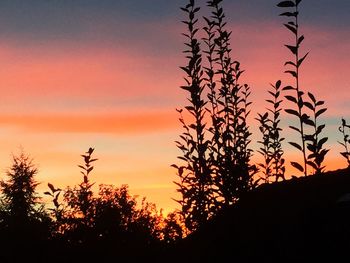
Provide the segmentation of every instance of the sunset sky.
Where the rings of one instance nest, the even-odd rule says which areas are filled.
[[[180,153],[174,142],[182,131],[175,109],[186,104],[186,94],[178,87],[184,84],[183,75],[179,67],[185,63],[181,33],[186,29],[181,22],[185,17],[179,8],[188,2],[182,0],[0,0],[0,130],[0,165],[1,177],[5,179],[5,172],[11,163],[11,154],[17,154],[21,148],[32,156],[39,169],[38,179],[41,183],[39,190],[46,190],[47,181],[61,187],[73,185],[81,180],[78,165],[81,161],[80,155],[91,146],[95,148],[95,157],[99,159],[91,178],[95,182],[118,185],[129,184],[132,194],[143,196],[168,211],[179,207],[172,199],[178,197],[173,181],[177,179],[176,172],[170,165],[178,162],[176,158]],[[301,3],[300,30],[306,37],[302,51],[311,51],[301,73],[302,89],[314,92],[319,99],[325,100],[328,110],[323,119],[327,124],[325,135],[331,137],[327,147],[332,149],[327,158],[328,170],[345,167],[346,163],[339,154],[341,148],[336,142],[342,138],[337,128],[342,117],[350,119],[350,15],[350,0],[305,0]],[[251,148],[257,149],[257,123],[254,118],[258,112],[264,109],[269,84],[280,79],[287,85],[292,80],[284,73],[283,62],[291,56],[284,47],[292,38],[282,25],[285,19],[277,16],[280,12],[274,0],[226,0],[224,6],[232,36],[233,57],[240,61],[245,72],[244,81],[251,85],[253,106],[251,126],[254,133]],[[295,155],[286,144],[287,158]],[[284,137],[294,136],[286,127]],[[290,122],[286,115],[285,123]],[[205,1],[196,1],[204,5]]]

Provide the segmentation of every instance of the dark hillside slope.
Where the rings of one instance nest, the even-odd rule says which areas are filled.
[[[280,262],[300,262],[320,260],[330,260],[334,263],[344,256],[349,256],[350,246],[350,170],[346,169],[313,176],[292,179],[284,182],[261,186],[248,194],[234,206],[224,211],[199,231],[188,237],[180,246],[177,254],[182,255],[182,262],[186,257],[186,262]]]

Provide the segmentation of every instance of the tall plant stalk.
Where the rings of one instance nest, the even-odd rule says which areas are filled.
[[[222,0],[213,0],[206,3],[211,10],[211,14],[210,18],[205,18],[207,26],[204,28],[207,34],[205,41],[207,48],[207,57],[209,61],[209,66],[206,71],[208,76],[210,92],[208,98],[212,105],[211,113],[213,124],[210,130],[213,136],[211,151],[215,159],[215,183],[220,196],[224,201],[222,202],[224,206],[231,204],[237,200],[242,193],[246,191],[250,186],[250,176],[249,163],[251,152],[249,148],[250,138],[250,134],[246,119],[249,114],[249,107],[251,103],[248,100],[250,93],[248,85],[243,85],[239,84],[239,78],[243,72],[240,68],[240,63],[232,59],[230,43],[231,32],[226,30],[225,14],[221,5]],[[215,75],[218,80],[214,82]]]
[[[198,31],[197,24],[198,20],[196,16],[200,8],[196,6],[194,0],[190,0],[186,6],[181,9],[187,14],[187,20],[182,22],[187,25],[187,33],[183,34],[186,38],[185,44],[186,48],[184,52],[188,61],[187,65],[181,68],[186,74],[185,80],[187,85],[180,87],[187,92],[189,104],[179,111],[180,115],[180,121],[184,129],[184,131],[180,137],[181,140],[177,141],[177,147],[182,151],[183,155],[178,158],[185,163],[182,165],[172,165],[177,169],[180,182],[176,182],[179,191],[182,195],[182,200],[178,201],[182,207],[182,210],[186,226],[192,231],[200,227],[211,215],[212,200],[211,193],[211,169],[206,152],[210,143],[205,137],[206,126],[204,118],[206,112],[205,108],[207,103],[203,98],[203,92],[204,88],[201,50],[200,46],[200,42],[197,36]],[[184,111],[187,117],[191,119],[189,125],[185,120]]]
[[[292,69],[284,71],[293,77],[295,81],[295,86],[287,86],[282,90],[292,90],[295,92],[295,96],[285,96],[287,100],[291,101],[295,105],[296,109],[286,109],[285,111],[289,114],[296,116],[299,122],[299,127],[290,126],[290,128],[298,132],[301,140],[301,144],[293,142],[289,142],[292,146],[299,150],[302,153],[303,161],[302,163],[295,162],[291,162],[291,165],[296,168],[300,171],[306,176],[308,175],[307,164],[307,152],[305,134],[305,122],[310,118],[304,111],[304,101],[303,97],[304,93],[300,87],[300,67],[308,54],[307,52],[301,59],[300,52],[300,46],[304,39],[304,36],[299,34],[299,23],[298,21],[299,11],[298,7],[301,1],[302,0],[294,0],[292,1],[284,1],[280,2],[277,6],[283,8],[290,8],[292,11],[285,12],[280,14],[280,16],[285,16],[290,18],[291,20],[284,24],[287,29],[293,33],[295,41],[293,45],[285,45],[288,49],[294,56],[294,61],[288,61],[284,64]]]
[[[299,34],[299,24],[298,20],[299,14],[299,5],[302,0],[295,0],[291,1],[283,1],[278,4],[278,7],[292,9],[279,15],[289,17],[293,20],[283,25],[294,34],[295,40],[294,45],[285,45],[295,57],[295,61],[288,61],[284,64],[291,67],[291,70],[284,71],[295,79],[295,86],[288,86],[283,89],[286,90],[292,90],[295,92],[295,96],[285,96],[286,99],[294,104],[296,109],[286,109],[285,111],[289,114],[297,117],[300,127],[290,126],[291,129],[296,131],[299,133],[302,143],[288,142],[294,147],[302,153],[303,159],[303,163],[291,162],[291,164],[306,176],[308,175],[308,165],[313,169],[315,173],[321,173],[325,167],[322,164],[328,151],[329,150],[323,148],[324,144],[328,139],[327,137],[319,138],[321,133],[325,126],[326,125],[318,125],[318,118],[328,109],[324,108],[319,109],[317,108],[325,103],[322,101],[317,101],[315,97],[312,93],[308,92],[309,101],[305,101],[304,91],[301,90],[300,85],[300,68],[309,53],[307,53],[301,57],[300,52],[300,45],[305,40],[304,36]],[[306,134],[306,128],[308,125],[313,130],[312,134]],[[307,107],[311,112],[313,119],[306,113]]]

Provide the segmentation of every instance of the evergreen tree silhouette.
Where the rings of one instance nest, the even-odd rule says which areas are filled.
[[[3,245],[9,249],[8,255],[13,263],[25,257],[28,252],[35,247],[44,245],[48,239],[49,235],[51,221],[44,208],[36,189],[39,183],[34,179],[38,171],[33,163],[31,158],[22,151],[18,156],[13,156],[13,163],[6,173],[8,179],[0,182],[1,189],[3,197],[3,209],[2,214],[3,220],[1,223],[2,235],[0,238],[5,238],[2,241]],[[21,249],[21,253],[10,253],[19,249]]]

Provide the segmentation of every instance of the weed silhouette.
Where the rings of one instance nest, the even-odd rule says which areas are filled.
[[[349,126],[344,118],[342,118],[341,123],[342,121],[340,128],[339,126],[339,131],[341,132],[343,137],[343,141],[338,143],[343,146],[345,151],[344,151],[340,153],[346,160],[349,168],[350,166],[350,150],[349,152],[350,137],[349,133],[350,129],[350,124]]]

